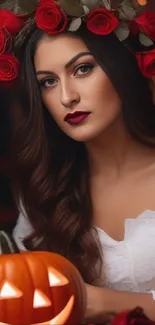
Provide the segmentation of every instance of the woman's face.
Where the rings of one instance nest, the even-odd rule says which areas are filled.
[[[121,105],[120,99],[112,84],[107,76],[98,64],[82,40],[74,36],[68,35],[53,36],[55,37],[44,36],[38,44],[36,51],[34,60],[36,75],[41,91],[43,102],[62,131],[74,140],[79,141],[86,142],[91,140],[103,133],[116,119],[120,115]]]

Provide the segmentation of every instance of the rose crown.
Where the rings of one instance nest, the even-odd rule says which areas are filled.
[[[24,37],[30,29],[30,26],[35,24],[37,27],[50,35],[55,35],[65,31],[76,32],[82,24],[85,24],[88,30],[93,33],[104,36],[115,33],[119,40],[129,47],[136,57],[140,69],[144,76],[151,79],[155,77],[155,0],[76,0],[31,0],[31,4],[27,1],[29,4],[25,8],[26,2],[19,1],[20,5],[16,7],[16,16],[8,10],[0,9],[0,26],[3,25],[0,30],[0,51],[1,55],[0,66],[0,80],[7,79],[7,67],[12,76],[12,79],[16,77],[17,71],[14,64],[16,61],[15,57],[9,57],[12,43],[11,40],[11,33],[16,34],[18,28],[14,30],[10,30],[6,23],[1,24],[1,19],[4,20],[5,15],[8,16],[8,22],[9,20],[9,15],[14,15],[19,23],[19,18],[24,17],[28,19],[25,25],[21,30],[17,37],[18,42],[23,41]],[[7,8],[13,10],[13,5],[10,6],[9,0],[2,1],[3,8]],[[134,47],[130,47],[133,39]],[[12,21],[12,26],[17,26]],[[15,75],[11,74],[14,69]],[[2,60],[5,55],[5,62]]]

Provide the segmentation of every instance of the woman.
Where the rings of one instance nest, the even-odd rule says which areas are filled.
[[[29,25],[28,34],[20,52],[20,58],[22,65],[22,75],[19,92],[22,120],[15,137],[15,190],[17,203],[21,205],[21,211],[17,225],[14,231],[14,237],[20,249],[55,251],[69,258],[79,269],[86,283],[87,295],[87,308],[85,321],[102,322],[107,314],[111,315],[127,309],[131,309],[139,305],[151,319],[155,320],[155,260],[154,256],[155,246],[155,201],[154,197],[155,187],[155,106],[153,102],[153,68],[141,64],[143,46],[137,40],[140,22],[134,20],[132,32],[124,41],[125,45],[119,41],[114,32],[118,27],[118,21],[112,12],[104,8],[89,13],[85,21],[75,19],[68,30],[68,16],[51,0],[41,0],[36,10],[35,18]],[[149,58],[154,52],[154,36],[150,35],[146,55],[149,51]],[[139,68],[143,68],[143,76]],[[138,60],[138,66],[134,51]],[[23,32],[27,31],[27,26]]]

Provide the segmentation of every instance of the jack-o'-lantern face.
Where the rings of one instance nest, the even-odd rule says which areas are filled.
[[[77,325],[82,321],[85,309],[85,292],[83,282],[76,268],[66,259],[56,254],[44,252],[32,252],[30,253],[26,253],[6,255],[0,256],[0,324],[15,325],[64,325],[64,324]]]

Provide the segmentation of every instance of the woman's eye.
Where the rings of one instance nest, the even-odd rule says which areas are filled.
[[[39,81],[39,84],[42,86],[40,87],[47,88],[54,86],[56,83],[57,82],[56,79],[52,78],[47,78],[49,79],[46,79]]]
[[[74,75],[78,74],[76,75],[84,75],[89,73],[94,67],[94,65],[92,64],[83,64],[79,66],[78,66],[75,71],[74,74]]]

